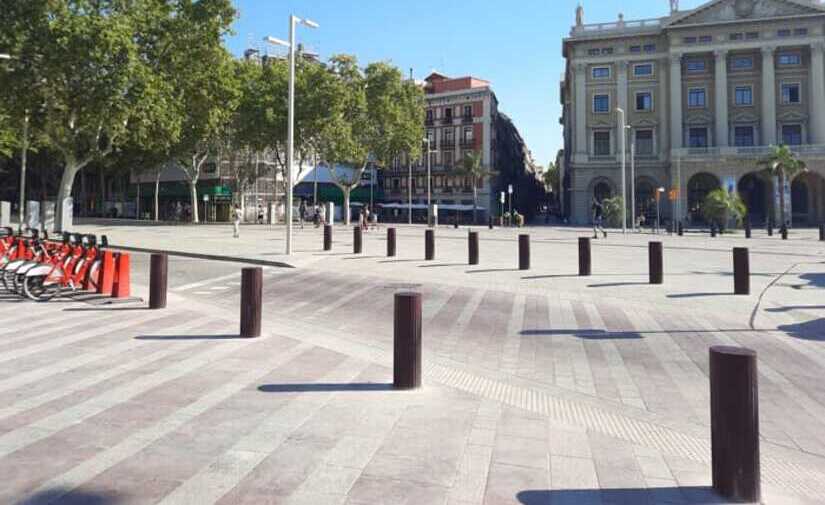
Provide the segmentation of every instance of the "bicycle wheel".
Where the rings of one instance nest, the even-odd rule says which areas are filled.
[[[102,263],[102,261],[98,259],[93,261],[86,275],[88,280],[88,290],[91,291],[96,292],[99,286],[100,270]]]
[[[60,283],[45,283],[46,279],[45,275],[42,276],[27,276],[23,283],[23,293],[29,298],[35,301],[43,302],[48,301],[55,297],[60,291]]]

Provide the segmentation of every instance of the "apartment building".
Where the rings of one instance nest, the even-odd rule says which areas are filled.
[[[653,214],[658,187],[679,196],[660,206],[664,215],[691,222],[701,222],[701,203],[709,191],[720,186],[739,193],[748,207],[752,223],[764,222],[772,214],[778,223],[779,191],[785,191],[787,213],[797,224],[815,224],[825,217],[825,7],[812,0],[712,0],[692,10],[679,10],[678,0],[671,0],[668,16],[635,21],[618,20],[610,23],[584,24],[584,7],[576,9],[576,23],[562,43],[566,67],[561,83],[562,123],[564,134],[564,184],[572,222],[589,223],[592,200],[620,193],[622,156],[619,108],[626,112],[627,199],[635,189],[636,214]],[[789,144],[810,169],[782,187],[759,170],[758,162],[777,144]],[[631,145],[634,154],[635,180],[630,181]]]
[[[433,72],[423,82],[426,101],[426,133],[425,152],[429,144],[429,158],[431,202],[439,206],[439,217],[451,219],[456,216],[467,223],[472,217],[473,194],[471,178],[461,174],[462,160],[466,154],[473,151],[481,153],[483,166],[492,171],[496,165],[496,137],[495,130],[498,113],[498,102],[489,82],[473,77],[452,78]],[[395,204],[399,218],[406,217],[405,208],[412,197],[415,221],[426,221],[428,159],[424,157],[409,164],[402,158],[397,160],[385,171],[384,184],[386,208],[391,208]],[[489,177],[478,184],[478,218],[485,220],[493,204],[497,206],[491,186],[493,179]]]

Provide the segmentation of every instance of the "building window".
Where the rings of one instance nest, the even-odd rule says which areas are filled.
[[[472,107],[471,105],[465,105],[463,108],[463,115],[465,118],[469,118],[473,116]]]
[[[431,146],[435,143],[435,134],[434,130],[428,128],[426,136]]]
[[[802,145],[802,129],[801,125],[782,125],[782,138],[783,144],[788,145]]]
[[[801,65],[801,55],[797,53],[781,53],[778,57],[778,65]]]
[[[593,113],[609,113],[610,106],[609,103],[609,95],[603,94],[594,95],[593,100]]]
[[[601,54],[600,49],[596,48],[593,48],[588,50],[588,55],[591,56],[597,56]]]
[[[593,134],[593,139],[594,155],[599,156],[609,156],[611,151],[610,146],[610,131],[595,131]]]
[[[447,151],[443,153],[443,156],[444,166],[449,167],[453,166],[453,154],[451,151]]]
[[[629,48],[629,52],[633,54],[636,54],[641,53],[642,48],[638,45],[634,45],[636,46],[630,46]]]
[[[759,38],[759,32],[747,32],[745,35],[746,39],[749,40],[754,40]]]
[[[637,155],[651,155],[654,153],[653,138],[653,130],[636,130],[635,135],[635,151]]]
[[[474,142],[473,141],[473,128],[469,127],[467,127],[463,129],[463,139],[465,144]]]
[[[734,128],[734,145],[739,147],[754,146],[754,130],[752,126],[745,126],[743,127],[739,126]]]
[[[454,142],[454,132],[453,128],[446,128],[445,130],[444,128],[443,138],[443,142],[449,144],[453,144]]]
[[[791,30],[789,29],[781,29],[777,31],[777,36],[780,37],[787,37],[791,36]]]
[[[638,77],[643,76],[649,76],[653,75],[653,63],[646,63],[644,64],[637,64],[633,66],[634,76]]]
[[[426,112],[426,120],[428,123],[432,123],[433,121],[433,110],[431,109],[427,109]]]
[[[794,29],[794,35],[797,36],[807,36],[808,32],[808,29],[806,28],[798,28]]]
[[[453,113],[452,107],[449,107],[444,109],[444,118],[447,119],[451,119],[452,117],[452,111]]]
[[[735,104],[738,106],[748,106],[752,105],[752,88],[749,86],[741,86],[735,88]]]
[[[688,146],[691,148],[704,148],[708,146],[708,142],[707,128],[689,128],[688,133]]]
[[[693,108],[702,108],[706,106],[705,88],[694,88],[688,90],[688,107]]]
[[[742,40],[743,36],[743,34],[741,33],[733,33],[729,34],[729,40],[733,41]]]
[[[606,79],[610,77],[610,67],[594,67],[592,70],[592,75],[593,79]]]
[[[704,72],[706,68],[706,64],[705,60],[699,59],[692,59],[687,61],[686,68],[688,73],[700,73]]]
[[[652,92],[637,92],[636,95],[636,111],[645,111],[650,112],[653,108]]]
[[[613,48],[611,47],[607,47],[609,48],[602,48],[601,50],[601,54],[604,55],[612,55],[613,53]]]
[[[700,36],[698,40],[700,44],[701,43],[711,43],[713,40],[712,36],[708,35],[702,35],[704,36]]]
[[[749,70],[753,68],[753,57],[734,57],[732,63],[732,68],[735,70]]]
[[[786,84],[782,83],[781,88],[782,104],[797,104],[801,103],[800,88],[800,84],[796,83],[790,83]]]
[[[654,44],[648,44],[644,45],[644,52],[648,53],[652,53],[656,52],[656,45]]]
[[[690,37],[684,37],[683,39],[683,43],[688,44],[692,44],[696,43],[696,37],[692,36],[688,36]]]

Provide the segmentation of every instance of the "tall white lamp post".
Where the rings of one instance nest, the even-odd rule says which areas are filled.
[[[426,150],[427,160],[427,203],[428,227],[433,225],[432,215],[431,192],[431,141],[429,137],[423,139],[427,146],[427,152]]]
[[[18,215],[19,216],[18,231],[22,234],[25,222],[25,195],[27,160],[29,129],[29,116],[28,111],[24,114],[21,153],[20,188]],[[6,53],[0,53],[0,60],[11,60],[12,56]]]
[[[291,15],[289,22],[289,38],[288,42],[270,36],[263,39],[268,43],[285,47],[289,50],[288,109],[287,169],[286,222],[286,255],[291,255],[292,251],[293,186],[294,142],[295,66],[296,53],[295,28],[298,23],[310,28],[319,28],[318,24],[306,18],[301,18]]]
[[[626,208],[626,204],[627,200],[626,195],[626,130],[625,111],[618,107],[616,110],[619,116],[619,127],[621,147],[621,180],[622,184],[621,188],[622,194],[622,230],[623,234],[626,233],[626,219],[627,215]]]

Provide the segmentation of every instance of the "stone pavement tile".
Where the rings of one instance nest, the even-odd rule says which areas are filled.
[[[464,427],[447,431],[432,431],[427,426],[416,429],[401,427],[397,427],[388,434],[379,450],[379,454],[409,458],[425,459],[436,455],[440,458],[452,460],[458,458],[464,450],[468,439],[468,430]]]
[[[544,470],[548,470],[548,455],[547,446],[543,443],[537,442],[535,439],[525,438],[499,434],[496,439],[496,443],[493,455],[493,462],[497,464],[513,466],[521,466]]]
[[[589,439],[586,433],[567,429],[561,429],[552,425],[548,427],[548,446],[551,456],[563,456],[579,458],[592,458]]]
[[[545,420],[537,416],[532,416],[524,414],[514,409],[508,409],[503,412],[499,421],[497,429],[499,434],[527,438],[534,438],[541,441],[547,440],[547,429]]]
[[[295,492],[294,495],[309,494],[339,495],[343,497],[348,493],[354,483],[363,472],[359,469],[350,468],[325,464],[319,464]]]
[[[468,446],[461,458],[461,462],[455,482],[449,493],[449,500],[454,501],[464,501],[477,504],[482,502],[484,494],[484,489],[487,482],[489,469],[492,458],[492,447],[476,446]]]
[[[368,437],[346,435],[338,438],[335,445],[327,452],[324,460],[326,464],[362,470],[361,469],[365,468],[383,442],[383,437],[380,433],[374,436]]]
[[[651,478],[656,479],[672,479],[673,477],[664,458],[659,455],[651,456],[641,456],[637,455],[636,460],[639,468],[643,476],[647,479]]]
[[[379,450],[364,470],[363,475],[366,476],[392,480],[403,479],[448,488],[454,484],[460,463],[459,457],[446,458],[438,454],[433,454],[427,457],[404,457],[384,454]]]
[[[414,481],[405,478],[401,479],[383,478],[367,475],[363,475],[354,483],[345,505],[422,505],[426,504],[443,505],[447,499],[448,488],[431,484]]]
[[[478,428],[473,428],[470,433],[468,444],[492,447],[495,443],[496,431],[492,429]]]
[[[501,505],[519,503],[523,503],[524,494],[537,492],[545,494],[549,486],[548,473],[546,469],[541,469],[510,465],[494,462],[490,467],[483,503],[485,505]]]

